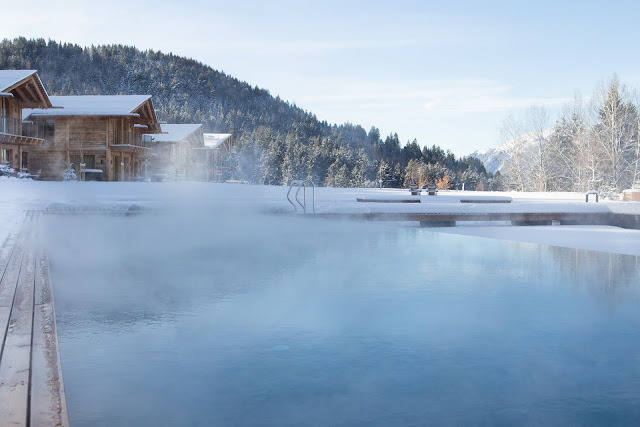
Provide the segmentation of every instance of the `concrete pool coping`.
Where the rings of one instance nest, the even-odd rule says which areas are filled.
[[[553,221],[565,225],[607,225],[630,229],[640,229],[640,215],[604,212],[530,212],[490,212],[468,213],[430,213],[408,212],[382,212],[360,213],[329,213],[309,214],[308,217],[378,221],[411,221],[418,222],[423,226],[455,226],[459,222],[498,222],[509,221],[514,225],[552,225]]]
[[[37,243],[39,212],[28,211],[20,230],[8,237],[0,250],[0,331],[0,412],[2,425],[47,426],[69,426],[69,421],[60,358],[53,297],[51,285],[47,252]]]

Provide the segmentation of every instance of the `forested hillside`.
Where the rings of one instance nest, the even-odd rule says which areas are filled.
[[[360,126],[349,124],[336,125],[318,120],[315,115],[270,94],[267,90],[254,87],[194,60],[154,51],[141,51],[133,47],[118,45],[83,47],[51,41],[19,38],[0,42],[0,69],[36,69],[50,95],[127,94],[151,94],[160,119],[172,123],[203,123],[205,132],[230,133],[234,134],[234,153],[228,178],[242,179],[254,183],[280,185],[299,178],[312,179],[316,184],[347,187],[376,186],[381,178],[387,187],[401,187],[413,182],[420,185],[436,181],[441,188],[462,187],[484,189],[497,188],[499,183],[478,160],[471,158],[456,159],[453,154],[435,145],[421,148],[416,141],[402,145],[396,133],[383,138],[374,126],[368,132]]]

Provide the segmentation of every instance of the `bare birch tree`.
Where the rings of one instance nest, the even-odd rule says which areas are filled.
[[[636,126],[635,151],[635,155],[633,159],[633,177],[632,188],[636,189],[640,189],[640,114],[636,114]],[[635,105],[640,105],[640,96],[638,92],[635,92],[634,96],[635,100]]]
[[[507,145],[507,149],[501,154],[503,166],[503,176],[505,184],[509,189],[517,191],[526,191],[527,172],[525,166],[526,161],[525,156],[525,149],[523,141],[523,136],[524,128],[521,121],[518,120],[511,114],[504,119],[500,132],[500,136],[503,144]]]
[[[526,122],[528,129],[528,136],[532,139],[534,148],[532,147],[528,161],[528,168],[530,172],[533,185],[536,191],[543,192],[547,191],[549,176],[550,148],[546,136],[550,125],[549,115],[547,111],[544,107],[533,105],[526,111]]]

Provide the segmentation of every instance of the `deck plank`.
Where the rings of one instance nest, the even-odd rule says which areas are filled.
[[[23,246],[17,243],[14,248],[1,281],[0,282],[0,307],[11,307],[13,302],[21,265],[23,260],[24,248]]]
[[[53,299],[52,295],[48,262],[48,254],[40,247],[37,254],[36,273],[35,281],[36,280],[35,294],[34,303],[37,305],[51,303]]]
[[[32,332],[33,324],[33,305],[35,278],[35,259],[30,246],[28,229],[21,237],[17,245],[16,250],[21,246],[24,253],[16,288],[0,364],[0,412],[2,416],[1,425],[28,425],[28,411]]]
[[[11,307],[13,302],[23,257],[25,245],[28,240],[28,236],[30,232],[30,227],[33,214],[30,212],[26,214],[24,223],[17,237],[7,239],[6,244],[13,244],[11,248],[7,248],[7,252],[10,252],[10,256],[0,283],[0,307]]]
[[[11,309],[11,307],[0,307],[0,357],[1,357],[8,325]]]
[[[36,270],[36,289],[34,313],[34,325],[32,355],[31,394],[31,426],[69,426],[69,422],[60,359],[59,346],[57,336],[54,306],[50,284],[47,253],[39,248],[37,257]]]
[[[415,198],[413,199],[404,199],[394,198],[384,199],[364,198],[356,198],[357,202],[364,203],[421,203],[420,199]]]
[[[28,418],[29,375],[31,360],[31,337],[33,326],[33,294],[35,279],[35,262],[33,256],[28,249],[25,254],[16,291],[4,345],[0,362],[0,412],[3,416],[1,423],[8,425],[14,424],[26,426]]]
[[[17,243],[20,237],[25,232],[21,230],[17,237],[11,237],[5,241],[5,245],[2,252],[4,256],[10,255],[4,266],[5,267],[0,282],[0,362],[4,350],[11,312],[13,302],[18,282],[23,255],[23,250],[22,246],[16,250]]]
[[[317,214],[313,217],[332,218],[341,218],[359,220],[384,221],[409,221],[428,222],[433,221],[437,222],[446,221],[562,221],[574,221],[581,224],[594,224],[609,225],[612,221],[612,216],[608,213],[597,212],[585,213],[543,212],[498,212],[476,213],[425,213],[415,212],[411,213],[399,212],[373,212],[369,213],[355,213],[349,214],[333,213]]]
[[[10,258],[12,253],[15,246],[15,242],[17,237],[15,233],[11,233],[11,234],[5,241],[2,246],[0,250],[0,280],[4,274],[9,263]]]

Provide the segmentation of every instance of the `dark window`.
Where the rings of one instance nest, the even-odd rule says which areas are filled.
[[[75,171],[79,171],[80,170],[81,156],[79,155],[71,155],[71,161],[72,167]]]
[[[85,164],[85,168],[88,169],[95,169],[95,155],[84,155],[83,158]]]
[[[2,149],[4,150],[0,150],[0,163],[6,164],[10,164],[12,155],[13,155],[13,150],[8,150]]]

